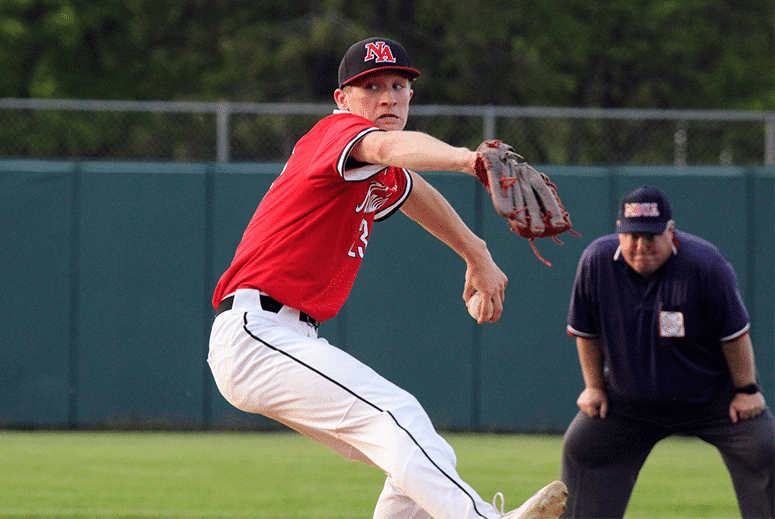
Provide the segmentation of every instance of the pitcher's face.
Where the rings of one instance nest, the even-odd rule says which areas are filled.
[[[335,99],[339,108],[368,119],[383,130],[403,130],[407,121],[410,101],[412,97],[411,82],[407,77],[399,73],[387,71],[370,74],[356,80],[335,92]]]

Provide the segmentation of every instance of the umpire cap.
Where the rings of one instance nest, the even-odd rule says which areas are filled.
[[[341,61],[338,72],[340,89],[357,78],[370,73],[383,70],[394,70],[405,73],[412,81],[419,76],[420,72],[412,67],[405,49],[395,41],[380,37],[372,37],[354,44],[348,50]]]
[[[658,235],[663,233],[672,217],[670,205],[666,194],[657,188],[649,186],[642,186],[624,196],[620,204],[617,226],[617,233],[645,233]]]

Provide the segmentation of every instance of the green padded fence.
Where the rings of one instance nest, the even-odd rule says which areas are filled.
[[[183,428],[267,428],[273,422],[235,410],[218,395],[205,361],[212,310],[209,301],[215,282],[229,262],[249,218],[282,164],[203,164],[0,160],[0,213],[2,233],[0,283],[5,302],[0,307],[0,427],[81,428],[124,427]],[[433,173],[426,176],[456,207],[464,221],[487,241],[494,257],[509,278],[505,311],[500,323],[478,326],[468,315],[461,297],[466,266],[453,252],[400,213],[377,225],[350,299],[339,316],[322,324],[321,335],[417,396],[439,428],[462,430],[563,431],[576,411],[575,400],[583,385],[573,340],[564,333],[567,307],[578,258],[586,244],[601,234],[612,232],[619,198],[641,184],[657,185],[669,194],[678,228],[711,240],[726,254],[737,270],[743,296],[752,316],[752,336],[767,401],[773,405],[775,242],[773,168],[695,167],[546,167],[539,167],[554,180],[581,239],[567,236],[562,247],[543,239],[536,245],[552,267],[539,263],[526,241],[509,232],[475,179],[459,174]]]

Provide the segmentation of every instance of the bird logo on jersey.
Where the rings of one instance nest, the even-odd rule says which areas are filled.
[[[356,213],[363,211],[365,213],[371,213],[375,212],[387,202],[392,194],[396,191],[396,187],[389,187],[378,181],[372,181],[369,186],[365,199],[355,210]]]
[[[377,63],[396,63],[396,59],[389,45],[382,41],[377,41],[365,44],[366,52],[364,63],[373,59]]]

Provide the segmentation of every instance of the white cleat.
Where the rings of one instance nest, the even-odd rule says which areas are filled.
[[[499,495],[501,499],[501,509],[502,519],[557,519],[565,510],[565,506],[568,495],[567,488],[565,484],[559,481],[554,481],[537,492],[518,508],[504,515],[502,510],[503,508],[503,496],[500,492],[496,494],[493,500],[493,504],[497,510],[496,502]]]

